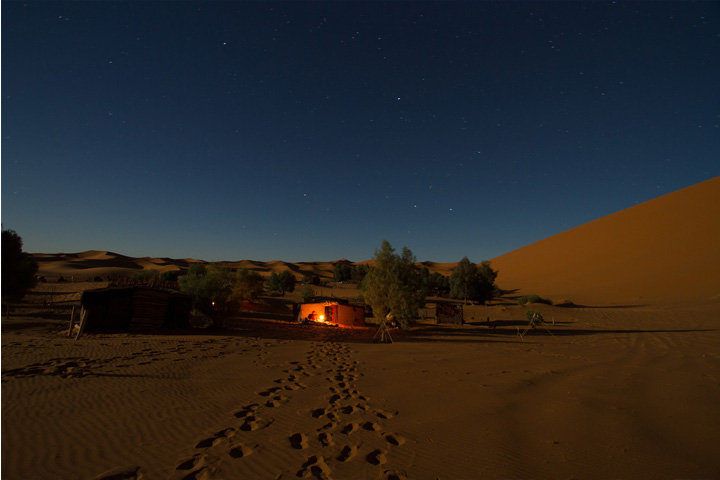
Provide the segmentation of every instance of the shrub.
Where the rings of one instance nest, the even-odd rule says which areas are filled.
[[[287,292],[293,292],[296,284],[296,280],[293,274],[288,269],[278,274],[273,271],[267,281],[268,290],[272,292],[277,292],[283,295]]]
[[[528,322],[532,322],[531,325],[532,326],[538,325],[544,323],[544,319],[542,313],[537,311],[532,310],[528,310],[527,312],[526,310],[526,319]]]
[[[549,299],[543,298],[537,295],[533,294],[531,295],[527,295],[520,297],[517,301],[519,305],[531,304],[540,303],[550,305],[552,305],[552,301]]]
[[[34,262],[29,254],[22,251],[22,239],[15,231],[2,229],[2,302],[16,302],[21,300],[25,295],[27,291],[33,288],[36,284],[36,274],[38,270],[38,264]]]
[[[179,277],[180,271],[176,270],[172,271],[168,271],[164,272],[160,275],[160,280],[166,282],[174,282],[178,281]]]
[[[134,274],[133,279],[135,282],[150,283],[157,282],[160,278],[160,271],[156,269],[150,269],[146,270],[142,270]]]
[[[232,274],[228,268],[217,264],[205,265],[207,264],[198,263],[190,266],[187,274],[180,279],[179,284],[181,290],[193,296],[193,308],[212,317],[214,306],[223,306],[227,304],[232,290]]]
[[[253,301],[263,293],[264,289],[265,281],[261,275],[257,272],[246,269],[240,269],[237,273],[232,285],[232,299],[241,300]]]
[[[333,280],[337,282],[341,282],[353,279],[352,278],[353,270],[353,266],[347,263],[335,263],[333,270]]]
[[[496,289],[494,282],[498,272],[492,269],[489,262],[485,261],[478,265],[471,262],[465,256],[459,263],[449,278],[449,285],[450,295],[454,298],[458,299],[476,301],[484,304],[492,299]]]
[[[311,285],[306,285],[301,289],[300,294],[303,302],[304,302],[309,298],[315,296],[315,293]]]

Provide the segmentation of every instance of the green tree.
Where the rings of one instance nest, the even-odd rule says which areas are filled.
[[[209,264],[197,263],[190,266],[187,274],[180,278],[179,285],[181,290],[193,296],[193,308],[208,315],[213,315],[214,306],[226,306],[229,300],[232,292],[232,285],[233,281],[232,272],[226,267],[219,264]]]
[[[353,266],[343,261],[335,264],[333,268],[333,277],[334,281],[339,282],[350,280],[352,279],[353,270]]]
[[[283,295],[287,292],[292,292],[295,290],[296,280],[293,274],[289,270],[285,270],[279,274],[273,271],[267,281],[268,290],[272,292],[277,292]]]
[[[444,292],[446,293],[449,291],[448,278],[437,272],[430,273],[427,267],[423,267],[419,272],[423,287],[428,295],[438,295]]]
[[[263,293],[264,289],[265,281],[259,273],[246,269],[242,269],[237,272],[232,287],[232,298],[238,300],[254,301],[256,299]]]
[[[369,270],[361,286],[365,303],[371,307],[376,318],[383,318],[391,311],[402,328],[408,328],[413,319],[417,317],[417,311],[424,305],[425,297],[420,274],[414,263],[416,259],[407,247],[403,247],[402,254],[398,255],[387,240],[383,240],[381,248],[375,251],[375,265]]]
[[[363,281],[369,270],[366,264],[361,264],[353,267],[351,280],[356,283],[361,284]]]
[[[470,262],[468,258],[464,257],[459,263],[449,278],[450,295],[454,298],[461,299],[466,302],[469,300],[484,303],[492,299],[495,291],[494,281],[497,275],[497,271],[492,270],[489,262],[482,262],[480,266]]]
[[[306,285],[301,289],[300,294],[303,302],[304,302],[309,298],[314,296],[315,294],[314,290],[313,290],[312,286],[308,285]]]
[[[33,288],[36,284],[36,274],[38,270],[38,266],[28,253],[22,251],[23,242],[21,238],[15,231],[2,229],[2,287],[1,289],[2,301],[10,303],[20,301],[25,295],[27,291]]]

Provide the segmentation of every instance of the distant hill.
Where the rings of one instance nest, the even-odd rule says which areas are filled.
[[[649,302],[679,302],[714,299],[720,303],[720,176],[590,222],[493,259],[492,267],[499,270],[498,285],[505,289],[519,289],[518,294],[537,294],[548,297],[564,297],[576,303],[595,304],[641,304]]]

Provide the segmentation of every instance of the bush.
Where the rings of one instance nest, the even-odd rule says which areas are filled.
[[[538,325],[544,323],[544,319],[542,313],[537,311],[532,310],[528,310],[527,312],[526,310],[526,321],[531,322],[531,326],[534,328],[535,325]]]
[[[553,304],[551,300],[543,298],[537,295],[533,294],[534,295],[527,295],[520,297],[517,301],[519,305],[531,304],[540,303],[549,305]]]
[[[240,269],[237,273],[232,284],[232,299],[239,300],[253,301],[256,299],[263,293],[264,289],[265,281],[261,275],[257,272],[246,269]]]
[[[466,301],[476,301],[484,304],[492,299],[496,291],[496,287],[494,282],[498,272],[492,269],[488,261],[483,262],[479,265],[470,262],[468,258],[464,257],[452,273],[449,279],[449,285],[450,295],[454,298]]]
[[[283,295],[287,292],[292,292],[295,290],[296,280],[293,274],[288,269],[278,274],[273,271],[267,281],[268,290],[272,292],[277,292]]]
[[[179,278],[180,272],[176,270],[174,271],[167,271],[162,273],[157,269],[150,269],[137,272],[133,277],[133,281],[141,283],[156,284],[159,282],[177,282]]]
[[[207,264],[198,263],[190,266],[187,274],[180,279],[179,284],[181,290],[193,296],[193,308],[207,315],[213,316],[214,306],[220,307],[227,305],[232,291],[232,274],[228,268],[217,264],[205,265]]]
[[[309,298],[315,296],[315,293],[313,289],[310,285],[306,285],[301,289],[300,294],[303,302],[304,302]]]
[[[180,271],[176,270],[172,271],[167,271],[160,274],[160,280],[166,282],[174,282],[178,281],[180,273]]]
[[[147,270],[142,270],[138,272],[132,277],[135,282],[152,283],[157,282],[160,277],[160,271],[156,269],[149,269]]]
[[[15,231],[2,229],[2,302],[16,302],[22,300],[28,290],[32,289],[36,284],[36,274],[38,270],[38,264],[34,262],[29,254],[22,251],[22,239]]]

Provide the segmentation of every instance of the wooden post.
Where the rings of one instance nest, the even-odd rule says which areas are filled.
[[[81,317],[79,327],[79,329],[75,339],[76,341],[79,339],[83,332],[86,322],[87,315],[87,311],[83,308],[81,313]]]
[[[74,324],[74,317],[75,307],[73,304],[71,311],[70,322],[67,337],[69,338],[72,334],[72,332]]]

